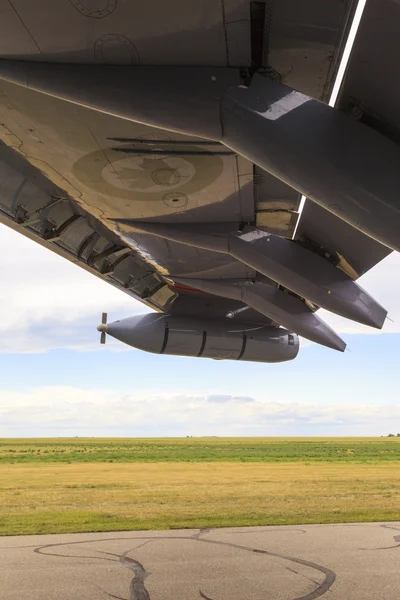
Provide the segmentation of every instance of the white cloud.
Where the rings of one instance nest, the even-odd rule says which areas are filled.
[[[102,311],[107,311],[111,320],[150,310],[146,306],[135,300],[73,264],[8,228],[0,225],[0,253],[4,258],[0,265],[0,305],[1,309],[0,332],[1,338],[0,353],[23,353],[44,352],[51,349],[62,348],[81,350],[99,349],[96,327]],[[361,285],[386,308],[394,322],[386,321],[382,333],[400,333],[400,254],[393,253],[359,280]],[[381,333],[375,330],[321,310],[320,315],[339,333]],[[122,345],[110,340],[109,348],[123,349]],[[309,343],[304,341],[302,347]]]
[[[268,402],[256,397],[214,394],[166,393],[138,390],[133,393],[127,393],[101,389],[83,389],[75,387],[42,387],[25,391],[0,391],[0,437],[22,436],[90,436],[94,435],[119,436],[249,435],[357,435],[377,435],[390,433],[400,420],[400,405],[372,405],[358,404],[326,405],[292,402]]]
[[[2,283],[0,290],[0,304],[2,316],[0,323],[1,344],[0,353],[10,353],[39,352],[59,348],[67,348],[85,350],[97,348],[99,335],[95,328],[103,311],[109,312],[109,321],[141,312],[148,312],[148,308],[131,297],[36,243],[4,226],[0,226],[0,254],[4,257],[0,267],[0,276]]]

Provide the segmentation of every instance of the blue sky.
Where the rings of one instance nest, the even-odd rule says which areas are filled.
[[[108,311],[110,320],[145,311],[146,307],[70,263],[3,226],[0,230],[0,251],[9,258],[0,267],[1,278],[0,305],[2,309],[0,359],[0,436],[173,435],[383,435],[400,429],[400,405],[396,394],[400,384],[399,354],[400,342],[400,257],[394,253],[359,281],[387,309],[394,322],[387,321],[382,332],[372,332],[368,328],[326,313],[324,317],[344,338],[351,350],[343,354],[312,344],[305,344],[295,361],[274,365],[152,355],[126,348],[111,338],[106,346],[100,346],[96,327],[103,309]]]

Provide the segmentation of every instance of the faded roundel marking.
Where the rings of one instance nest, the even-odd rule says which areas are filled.
[[[73,173],[78,180],[88,187],[107,196],[130,200],[145,201],[162,201],[167,205],[179,208],[173,198],[179,198],[179,203],[183,202],[191,195],[213,184],[222,174],[224,166],[221,156],[210,155],[190,156],[184,154],[163,156],[157,155],[122,155],[113,148],[106,148],[86,155],[77,160],[73,167]],[[184,146],[181,151],[193,150],[193,146]],[[165,148],[167,154],[169,148]]]
[[[113,13],[117,7],[117,0],[69,0],[70,4],[79,12],[83,15],[92,18],[101,19],[106,17]]]
[[[159,186],[168,186],[175,185],[179,184],[180,180],[180,174],[176,169],[172,169],[167,167],[162,167],[154,170],[151,175],[152,180]]]
[[[96,62],[103,64],[122,64],[139,65],[140,63],[139,55],[135,46],[129,38],[118,34],[106,34],[99,38],[94,45],[94,54]]]
[[[104,181],[121,189],[125,189],[135,193],[135,197],[144,193],[149,200],[152,195],[158,196],[172,190],[179,189],[182,185],[190,183],[196,175],[195,165],[181,157],[175,156],[168,156],[163,159],[154,158],[148,159],[149,155],[143,157],[139,155],[135,155],[132,157],[122,155],[120,160],[114,161],[112,166],[108,165],[102,169],[101,175]]]

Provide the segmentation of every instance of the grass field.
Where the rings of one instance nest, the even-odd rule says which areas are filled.
[[[400,438],[392,438],[198,438],[134,439],[99,439],[91,438],[19,440],[0,440],[0,463],[89,462],[254,462],[344,462],[371,463],[400,461]]]
[[[213,438],[189,438],[173,440],[69,439],[45,440],[0,440],[0,534],[43,533],[196,527],[398,520],[400,516],[400,438],[325,438],[303,439],[249,438],[235,439]]]

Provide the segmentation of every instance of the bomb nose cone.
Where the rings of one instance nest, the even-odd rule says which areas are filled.
[[[97,326],[97,330],[100,332],[108,333],[108,328],[107,324],[102,323]]]

